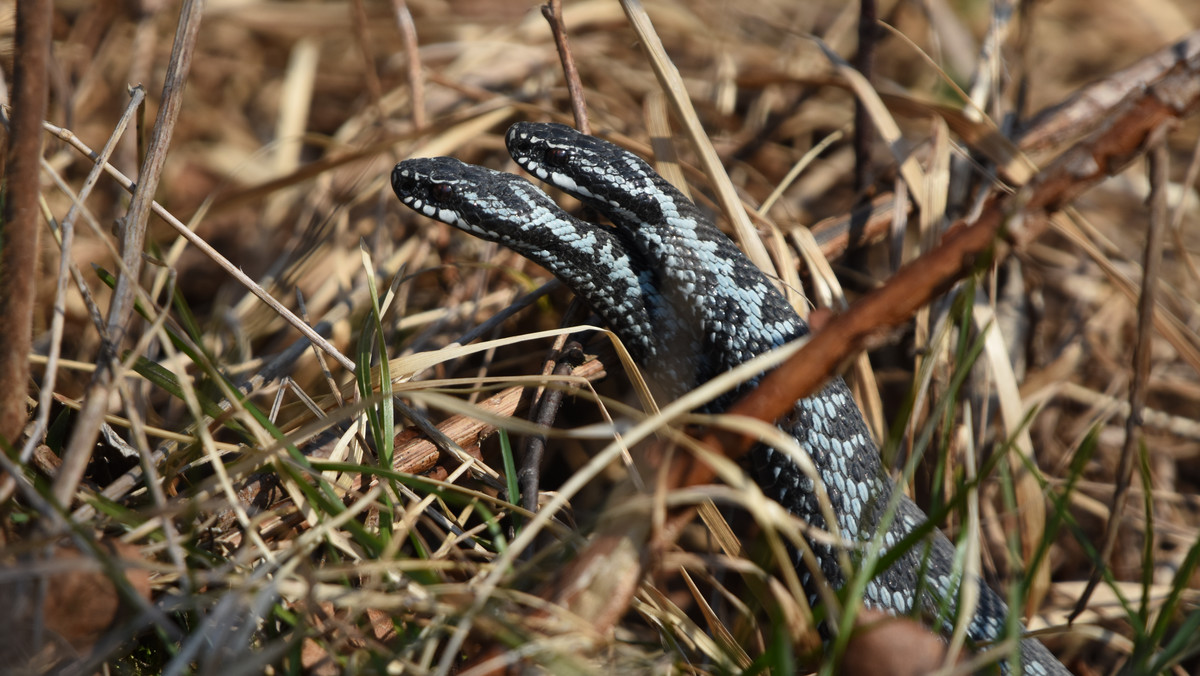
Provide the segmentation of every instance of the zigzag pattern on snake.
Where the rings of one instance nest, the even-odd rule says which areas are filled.
[[[413,159],[398,163],[392,174],[393,189],[404,205],[481,238],[501,243],[548,269],[594,308],[666,396],[676,396],[747,360],[808,332],[808,327],[773,285],[697,207],[635,155],[615,145],[558,124],[518,123],[506,135],[510,155],[528,172],[569,193],[608,217],[616,227],[606,227],[571,217],[529,181],[448,158]],[[812,482],[787,455],[762,444],[750,452],[754,475],[765,494],[814,527],[835,532],[850,542],[867,543],[880,532],[885,551],[928,519],[908,497],[896,495],[861,415],[840,376],[818,393],[796,403],[793,413],[778,424],[810,454],[832,503],[837,524],[825,524]],[[956,573],[954,546],[937,529],[872,579],[864,592],[865,605],[894,614],[910,614],[915,609],[950,633],[962,575]],[[967,634],[975,642],[991,642],[1005,635],[1008,611],[998,594],[976,579],[980,597]],[[1024,674],[1068,674],[1065,668],[1036,639],[1021,640],[1019,660]],[[811,542],[825,581],[839,589],[847,579],[832,545]],[[704,407],[707,412],[720,412],[755,383],[751,381]],[[802,578],[812,603],[818,578],[805,569]],[[887,507],[895,501],[895,515],[885,520]]]

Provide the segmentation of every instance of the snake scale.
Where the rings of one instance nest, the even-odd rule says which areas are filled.
[[[397,164],[391,176],[394,193],[411,209],[483,239],[500,243],[544,267],[585,300],[621,339],[632,356],[667,396],[676,396],[753,357],[808,333],[809,328],[765,275],[698,208],[639,157],[615,145],[559,124],[518,122],[505,137],[511,156],[527,172],[570,194],[608,218],[615,228],[570,217],[536,186],[517,176],[471,165],[449,157],[409,159]],[[750,452],[751,471],[765,494],[817,529],[834,530],[845,540],[866,544],[879,532],[886,552],[928,519],[910,498],[897,494],[881,462],[879,452],[844,381],[836,376],[819,393],[796,402],[793,412],[778,424],[811,455],[836,517],[836,529],[829,528],[818,503],[814,484],[786,454],[761,444]],[[956,548],[937,528],[918,545],[909,549],[866,585],[864,605],[892,614],[920,613],[948,635],[952,630],[962,576],[955,564]],[[980,594],[966,633],[974,643],[988,643],[1007,635],[1008,610],[1000,597],[978,578],[970,578]],[[796,558],[810,602],[818,600],[813,587],[822,579],[839,589],[847,581],[834,546],[813,540],[810,544],[820,568],[818,577]],[[1069,673],[1038,640],[1022,639],[1018,656],[1021,673],[1038,676]],[[720,412],[755,384],[752,380],[703,407],[706,412]],[[1000,663],[1005,674],[1014,670],[1007,661]],[[896,502],[895,514],[886,514],[890,502]]]

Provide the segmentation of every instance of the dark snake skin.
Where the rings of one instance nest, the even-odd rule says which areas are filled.
[[[668,397],[680,394],[749,359],[806,334],[810,330],[774,286],[697,207],[635,155],[615,145],[557,124],[517,123],[506,134],[510,154],[526,171],[569,193],[608,217],[617,227],[609,228],[570,217],[535,186],[515,176],[466,164],[452,158],[413,159],[398,163],[392,174],[393,189],[404,205],[481,238],[503,244],[548,269],[591,305]],[[761,444],[751,452],[754,475],[766,495],[815,527],[837,533],[845,540],[866,545],[878,534],[885,552],[928,519],[910,499],[895,492],[856,404],[842,379],[835,378],[817,394],[797,402],[793,413],[779,423],[810,455],[832,504],[837,523],[830,527],[820,511],[814,484],[786,454]],[[962,574],[955,566],[955,548],[937,529],[868,582],[863,599],[866,606],[894,614],[912,614],[914,609],[950,634]],[[966,633],[977,644],[1006,636],[1007,609],[1000,597],[975,577],[980,599]],[[821,569],[818,577],[803,567],[802,579],[812,603],[820,578],[840,589],[847,579],[833,545],[810,542]],[[1038,640],[1025,638],[1019,646],[1021,673],[1038,675],[1069,673]],[[755,384],[753,380],[704,407],[706,412],[719,412]],[[1000,663],[1007,674],[1012,665]]]

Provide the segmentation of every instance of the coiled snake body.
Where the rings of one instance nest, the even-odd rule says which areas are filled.
[[[529,181],[444,157],[406,160],[395,166],[391,185],[402,202],[416,211],[477,236],[503,244],[546,268],[591,305],[668,397],[678,395],[751,358],[807,333],[808,327],[777,289],[697,207],[638,157],[610,143],[557,124],[517,123],[506,134],[509,152],[520,166],[606,215],[616,227],[612,228],[572,218]],[[842,378],[835,378],[817,394],[797,402],[791,415],[779,423],[810,455],[831,502],[837,523],[830,529],[820,509],[813,483],[787,455],[761,444],[750,453],[754,475],[765,494],[816,528],[835,531],[846,541],[867,543],[881,531],[883,549],[891,549],[928,518],[907,496],[896,495],[863,419]],[[937,529],[868,582],[863,598],[865,605],[894,614],[911,614],[915,607],[948,634],[952,630],[961,578],[954,565],[955,548]],[[974,642],[990,642],[1006,635],[1007,608],[1000,598],[977,578],[970,579],[980,593],[967,633]],[[1022,640],[1019,660],[1024,674],[1065,674],[1069,673],[1036,638]],[[838,589],[847,581],[833,545],[811,542],[823,579]],[[754,385],[753,380],[704,407],[718,413]],[[806,571],[801,575],[812,603],[817,578]]]

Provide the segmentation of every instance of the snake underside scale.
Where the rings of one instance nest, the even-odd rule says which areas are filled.
[[[506,136],[509,153],[526,171],[576,197],[610,219],[615,228],[572,218],[526,179],[445,158],[413,159],[398,163],[391,176],[395,193],[411,209],[481,238],[503,244],[549,270],[589,304],[625,344],[629,352],[665,396],[676,396],[755,356],[808,333],[808,327],[767,277],[691,202],[636,155],[610,143],[557,124],[516,123]],[[846,540],[867,544],[878,532],[886,551],[928,519],[912,500],[895,492],[861,414],[842,378],[834,378],[823,390],[796,403],[793,413],[778,424],[810,454],[838,520],[832,529],[820,511],[813,483],[786,454],[761,445],[751,451],[752,472],[765,494],[816,528],[835,531]],[[919,546],[912,547],[866,585],[864,604],[894,614],[911,614],[915,608],[947,634],[952,630],[961,576],[955,573],[955,548],[936,528]],[[991,642],[1006,635],[1007,608],[997,594],[974,578],[980,597],[967,631],[973,642]],[[801,572],[810,602],[816,602],[815,586],[821,579],[840,589],[846,579],[833,546],[811,542],[822,575]],[[1026,674],[1069,674],[1038,640],[1025,638],[1020,645],[1021,670]],[[753,380],[703,407],[706,412],[720,412],[755,384]]]

